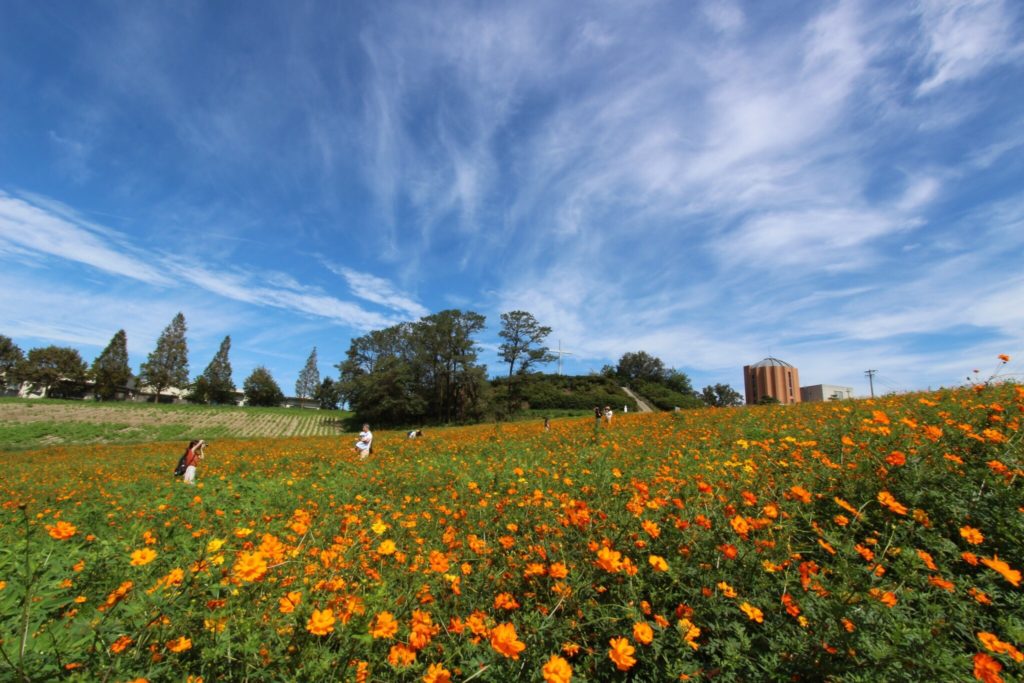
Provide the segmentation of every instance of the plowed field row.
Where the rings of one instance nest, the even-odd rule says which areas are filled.
[[[298,410],[293,414],[284,414],[253,408],[240,408],[236,410],[168,407],[53,403],[40,401],[31,403],[13,402],[0,402],[0,423],[11,425],[49,423],[59,426],[71,424],[115,425],[124,427],[126,432],[137,431],[132,428],[154,428],[176,426],[186,427],[198,434],[213,433],[225,436],[252,437],[317,436],[337,435],[347,430],[342,421],[345,414],[337,412]]]

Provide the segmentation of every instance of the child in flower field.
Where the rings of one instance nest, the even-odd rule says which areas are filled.
[[[356,442],[355,447],[360,459],[364,459],[371,453],[372,443],[373,436],[369,424],[363,424],[362,429]]]
[[[205,455],[204,450],[206,443],[203,439],[191,441],[185,454],[184,459],[185,470],[183,477],[184,484],[195,485],[196,470],[198,461],[202,460]]]

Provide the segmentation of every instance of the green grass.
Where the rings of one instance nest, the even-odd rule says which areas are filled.
[[[321,411],[309,409],[276,407],[259,407],[224,405],[217,406],[185,403],[177,404],[117,401],[70,400],[45,398],[41,399],[28,399],[8,397],[0,397],[0,406],[10,404],[30,407],[51,406],[55,405],[78,406],[116,410],[161,410],[171,412],[194,413],[234,413],[258,415],[308,415],[309,417],[331,415],[343,419],[351,414],[347,411]]]
[[[184,441],[194,437],[196,430],[188,424],[134,425],[111,423],[67,422],[0,422],[0,445],[6,450],[24,450],[56,445],[102,443],[132,443],[162,441]],[[205,427],[202,433],[203,439],[230,437],[230,430],[223,427]]]

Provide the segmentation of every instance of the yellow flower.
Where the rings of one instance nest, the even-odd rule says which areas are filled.
[[[962,538],[969,543],[976,545],[981,544],[984,540],[984,535],[977,529],[966,525],[960,528],[960,534]]]
[[[313,635],[322,636],[326,635],[334,630],[335,618],[332,608],[323,610],[314,609],[310,617],[307,622],[306,630]]]
[[[173,652],[178,653],[191,649],[192,645],[192,641],[184,636],[180,636],[180,637],[167,643],[166,642],[166,647]]]
[[[279,612],[283,614],[292,613],[296,607],[301,603],[302,593],[299,591],[290,591],[283,597],[279,599]]]
[[[689,619],[683,618],[678,622],[677,626],[686,644],[694,650],[698,650],[699,646],[695,641],[701,635],[701,630],[692,623]]]
[[[380,555],[385,556],[389,555],[393,555],[396,551],[396,545],[392,540],[388,539],[381,542],[378,547],[376,552]]]
[[[636,664],[637,660],[632,656],[635,652],[635,648],[631,645],[627,639],[622,637],[614,637],[610,641],[609,657],[620,671],[626,671]]]
[[[440,664],[431,664],[423,678],[423,683],[451,683],[451,672],[446,669]]]
[[[490,642],[493,649],[506,657],[513,659],[518,659],[520,652],[526,648],[525,644],[518,640],[516,631],[514,625],[509,623],[500,624],[490,631]]]
[[[132,566],[141,566],[151,563],[157,556],[157,552],[149,548],[144,548],[132,552],[130,564]]]
[[[552,655],[542,668],[542,676],[545,683],[570,683],[572,676],[572,668],[566,660],[557,655]]]
[[[49,535],[56,540],[65,540],[74,536],[78,529],[74,525],[62,520],[60,520],[54,525],[46,527]]]
[[[652,555],[649,558],[649,563],[656,572],[663,572],[668,571],[669,567],[667,562],[662,556]]]
[[[740,609],[747,615],[749,619],[758,623],[763,623],[763,612],[758,608],[744,601],[740,606]]]
[[[209,553],[214,553],[220,550],[220,548],[227,542],[223,539],[218,539],[216,538],[211,540],[207,543],[206,550]]]
[[[390,612],[382,611],[377,616],[371,628],[370,633],[373,638],[391,638],[397,633],[398,627],[398,623]]]
[[[233,567],[233,574],[236,580],[251,582],[257,581],[261,579],[267,571],[268,568],[262,552],[258,551],[251,552],[241,552]]]
[[[654,635],[653,630],[647,622],[638,622],[634,624],[633,631],[633,640],[643,645],[649,645],[653,640]]]

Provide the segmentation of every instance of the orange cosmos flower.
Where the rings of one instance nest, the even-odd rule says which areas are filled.
[[[519,653],[526,648],[525,644],[518,640],[514,625],[509,623],[500,624],[490,631],[490,641],[492,648],[504,656],[513,659],[518,659]]]
[[[637,642],[643,645],[649,645],[653,640],[654,635],[653,630],[647,622],[638,622],[634,624],[633,631],[633,639]]]
[[[572,668],[566,660],[557,655],[552,655],[542,668],[542,676],[545,683],[570,683],[572,676]]]
[[[650,520],[644,520],[642,523],[642,527],[647,534],[653,538],[658,538],[661,532],[658,524]]]
[[[905,454],[899,451],[892,451],[886,458],[887,463],[892,466],[903,466],[906,462],[906,458]]]
[[[494,608],[499,609],[514,610],[520,607],[520,604],[517,602],[512,594],[506,592],[497,595],[494,601]]]
[[[995,634],[987,632],[980,632],[975,635],[988,650],[998,654],[1008,654],[1014,661],[1019,663],[1024,662],[1024,654],[1011,644],[1000,640]]]
[[[668,571],[669,567],[667,561],[662,557],[655,555],[651,555],[649,558],[649,563],[656,572],[663,572]]]
[[[1007,363],[1009,362],[1011,358],[1009,355],[1005,354],[1000,354],[996,357],[1003,363]]]
[[[939,576],[934,575],[929,577],[929,582],[933,585],[949,592],[954,592],[955,588],[955,584]]]
[[[763,623],[763,612],[758,608],[744,601],[740,606],[740,609],[746,614],[749,619],[758,623]]]
[[[233,574],[236,580],[252,582],[260,580],[267,571],[268,568],[262,552],[258,551],[251,552],[241,552],[233,567]]]
[[[192,645],[192,640],[181,635],[179,638],[166,643],[166,647],[174,653],[180,653],[191,649]]]
[[[378,547],[376,552],[380,555],[385,556],[389,555],[393,555],[396,551],[396,545],[392,540],[388,539],[381,542]]]
[[[973,673],[976,679],[985,683],[1003,683],[1004,679],[999,674],[1003,667],[1000,663],[985,653],[976,653],[972,662],[974,663]]]
[[[563,579],[567,577],[569,572],[567,566],[563,563],[557,562],[552,564],[551,564],[548,570],[548,574],[551,578],[558,579]]]
[[[451,683],[451,672],[446,669],[440,664],[431,664],[423,678],[423,683]]]
[[[739,515],[735,515],[730,521],[730,525],[737,534],[741,536],[746,536],[750,530],[750,526],[746,519]]]
[[[326,635],[334,630],[335,617],[332,609],[319,610],[315,608],[307,622],[306,630],[314,635],[321,636]]]
[[[450,562],[444,554],[436,550],[430,552],[429,559],[431,570],[437,573],[444,573],[448,571],[450,567]]]
[[[622,570],[621,553],[602,546],[598,551],[597,565],[606,571],[613,573]]]
[[[157,552],[149,548],[144,548],[132,552],[130,564],[132,566],[143,566],[153,561],[157,556]]]
[[[46,526],[48,533],[51,537],[57,540],[67,540],[76,534],[77,529],[74,525],[62,520],[51,526],[49,525]]]
[[[796,499],[803,503],[808,504],[812,501],[812,494],[801,486],[793,486],[786,494],[787,498]]]
[[[415,662],[416,652],[406,645],[402,643],[391,646],[388,657],[388,662],[395,667],[403,667],[411,665]]]
[[[894,607],[897,604],[898,600],[894,593],[876,588],[871,588],[868,593],[890,608]]]
[[[717,588],[728,598],[733,598],[737,597],[737,593],[731,585],[726,582],[722,581],[717,584]]]
[[[134,641],[128,635],[122,635],[115,640],[110,646],[110,651],[114,654],[118,654],[122,652],[132,645]]]
[[[701,635],[701,630],[697,627],[687,618],[683,618],[678,622],[677,627],[687,645],[696,651],[700,646],[695,641]]]
[[[993,556],[993,558],[982,558],[980,562],[1002,575],[1005,579],[1015,587],[1019,587],[1021,580],[1021,572],[1011,568],[1008,563],[998,558],[998,556]]]
[[[382,611],[377,616],[371,626],[370,634],[374,638],[391,638],[397,633],[398,627],[398,623],[390,612]]]
[[[902,515],[906,515],[908,509],[897,501],[888,491],[880,491],[877,496],[877,500],[884,506],[896,514]]]
[[[635,652],[635,648],[631,645],[627,639],[622,637],[614,637],[609,642],[610,646],[609,657],[620,671],[627,671],[636,664],[637,660],[632,656]]]
[[[981,544],[984,540],[984,536],[978,529],[968,526],[964,526],[960,528],[960,536],[969,543],[976,545]]]
[[[298,591],[290,591],[283,597],[279,599],[279,612],[283,614],[292,613],[296,607],[301,603],[302,593]]]

